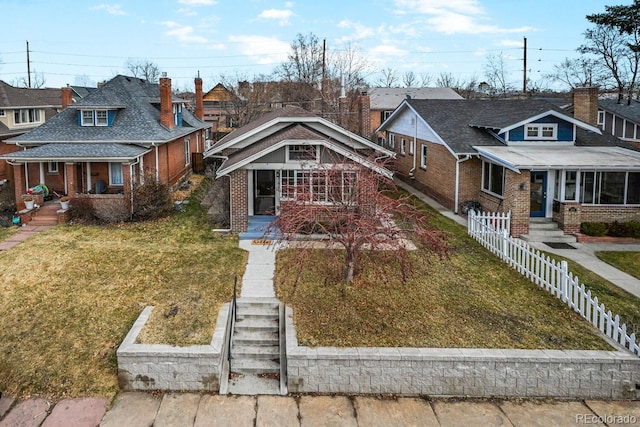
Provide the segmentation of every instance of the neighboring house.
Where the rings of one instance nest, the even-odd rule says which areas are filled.
[[[269,113],[232,132],[204,153],[204,157],[221,157],[225,159],[217,171],[217,177],[230,176],[231,231],[239,233],[246,231],[250,216],[278,214],[282,203],[293,198],[298,185],[308,185],[312,193],[310,203],[329,203],[327,190],[324,186],[326,169],[339,160],[342,167],[349,162],[357,162],[380,173],[391,176],[391,172],[375,163],[367,160],[372,153],[377,153],[381,159],[393,156],[392,152],[346,130],[299,107],[288,106]],[[343,188],[353,184],[353,172],[346,168],[343,177]]]
[[[70,88],[63,88],[64,110],[47,122],[25,134],[5,141],[21,150],[0,157],[14,166],[16,200],[20,206],[23,194],[30,188],[43,183],[51,190],[74,197],[84,195],[97,204],[103,199],[119,199],[128,205],[131,200],[133,186],[149,170],[161,181],[173,186],[192,171],[192,153],[203,152],[210,125],[183,108],[183,101],[172,95],[170,78],[162,77],[159,84],[153,84],[141,79],[119,75],[71,105],[72,93]],[[197,98],[202,99],[202,80],[195,79]],[[196,100],[196,115],[202,118],[202,103]]]
[[[377,129],[405,99],[464,99],[456,92],[451,88],[430,87],[412,88],[398,88],[377,87],[370,88],[367,92],[369,98],[370,120],[370,131]]]
[[[11,144],[5,144],[5,140],[25,133],[44,123],[60,111],[62,107],[61,93],[60,89],[38,89],[14,87],[0,80],[0,155],[7,154],[18,150],[19,148]],[[13,175],[12,169],[7,167],[6,162],[0,162],[0,180],[12,179]]]
[[[541,217],[556,221],[566,234],[578,233],[582,221],[624,221],[640,216],[640,153],[630,145],[610,135],[603,135],[595,124],[597,99],[587,87],[574,92],[574,117],[550,103],[537,99],[509,100],[405,100],[378,130],[385,132],[388,146],[398,153],[398,173],[457,214],[465,202],[478,202],[488,211],[512,211],[511,231],[513,235],[528,234],[530,217]]]
[[[203,95],[204,120],[213,124],[212,131],[224,136],[237,127],[237,116],[238,98],[221,83],[218,83],[209,91]]]
[[[598,102],[597,124],[603,131],[616,136],[623,140],[638,143],[640,143],[640,102],[637,100],[624,100],[619,102],[617,99],[600,99]]]

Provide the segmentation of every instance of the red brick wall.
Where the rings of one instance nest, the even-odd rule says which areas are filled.
[[[496,211],[505,212],[511,211],[511,235],[516,236],[523,234],[528,234],[529,230],[530,208],[530,192],[529,187],[530,175],[530,171],[526,170],[522,170],[519,174],[510,170],[505,169],[506,174],[505,179],[505,185],[503,203],[501,208]],[[525,184],[521,190],[521,183]]]
[[[248,179],[246,170],[236,170],[230,173],[230,183],[231,187],[230,191],[231,207],[230,205],[231,215],[231,228],[232,232],[237,233],[246,232],[248,225]]]

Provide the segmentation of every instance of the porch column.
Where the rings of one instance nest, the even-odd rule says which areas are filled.
[[[128,163],[124,164],[122,168],[123,172],[123,184],[124,202],[131,212],[132,213],[133,202],[132,197],[133,199],[133,185],[131,171],[132,165]]]
[[[500,210],[506,212],[511,211],[511,229],[510,231],[512,236],[518,236],[521,234],[528,234],[529,230],[530,206],[530,171],[522,170],[520,174],[505,168],[506,176],[505,175],[503,208]]]
[[[75,163],[65,163],[65,176],[66,180],[65,184],[65,188],[69,197],[72,198],[76,197],[77,190],[77,186],[78,181],[77,180]]]
[[[246,232],[248,227],[248,177],[247,170],[234,170],[230,175],[230,214],[231,228],[232,232],[237,233]]]
[[[17,165],[13,167],[14,183],[14,188],[16,205],[16,209],[20,210],[24,209],[24,204],[22,200],[22,196],[25,192],[25,184],[24,171],[26,167],[26,163],[21,165]]]

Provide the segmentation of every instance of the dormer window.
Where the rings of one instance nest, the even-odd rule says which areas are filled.
[[[174,124],[176,126],[182,126],[182,104],[173,104],[173,108]]]
[[[557,124],[538,124],[535,123],[526,125],[525,130],[525,140],[557,140]]]
[[[311,160],[317,160],[317,150],[316,146],[306,145],[289,145],[288,148],[288,160],[296,161]]]
[[[108,114],[107,110],[82,110],[80,113],[81,126],[109,126]]]

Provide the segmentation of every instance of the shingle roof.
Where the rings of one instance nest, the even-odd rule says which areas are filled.
[[[39,89],[14,87],[0,80],[0,108],[5,109],[33,107],[61,107],[61,90],[47,88]]]
[[[52,160],[95,159],[108,160],[106,159],[119,160],[132,160],[140,156],[150,149],[130,144],[116,144],[110,143],[106,144],[88,143],[83,144],[71,143],[56,143],[54,144],[48,144],[4,155],[2,158],[18,160],[35,160],[39,159]]]
[[[544,100],[537,99],[509,100],[421,100],[411,99],[406,101],[445,142],[454,153],[461,154],[469,154],[476,153],[472,146],[500,146],[504,144],[486,130],[488,129],[501,129],[550,110],[567,116],[566,111]],[[579,129],[577,133],[576,145],[591,146],[629,146],[616,138]]]
[[[379,87],[377,88],[372,88],[367,91],[370,99],[370,109],[375,110],[394,110],[408,96],[412,99],[462,99],[462,97],[451,88],[430,87],[416,88],[395,88]]]
[[[28,133],[12,139],[9,141],[30,144],[57,142],[108,142],[149,144],[153,142],[167,142],[198,129],[210,127],[187,110],[183,108],[183,126],[169,130],[160,124],[159,102],[160,98],[159,86],[141,79],[124,76],[116,76],[100,88],[70,106],[42,125]],[[113,108],[118,110],[112,126],[104,127],[87,127],[78,125],[77,110],[84,108]]]
[[[599,106],[603,109],[614,113],[617,115],[627,119],[636,123],[640,123],[640,102],[636,100],[632,100],[629,104],[625,101],[620,103],[615,99],[602,99],[598,101]]]

